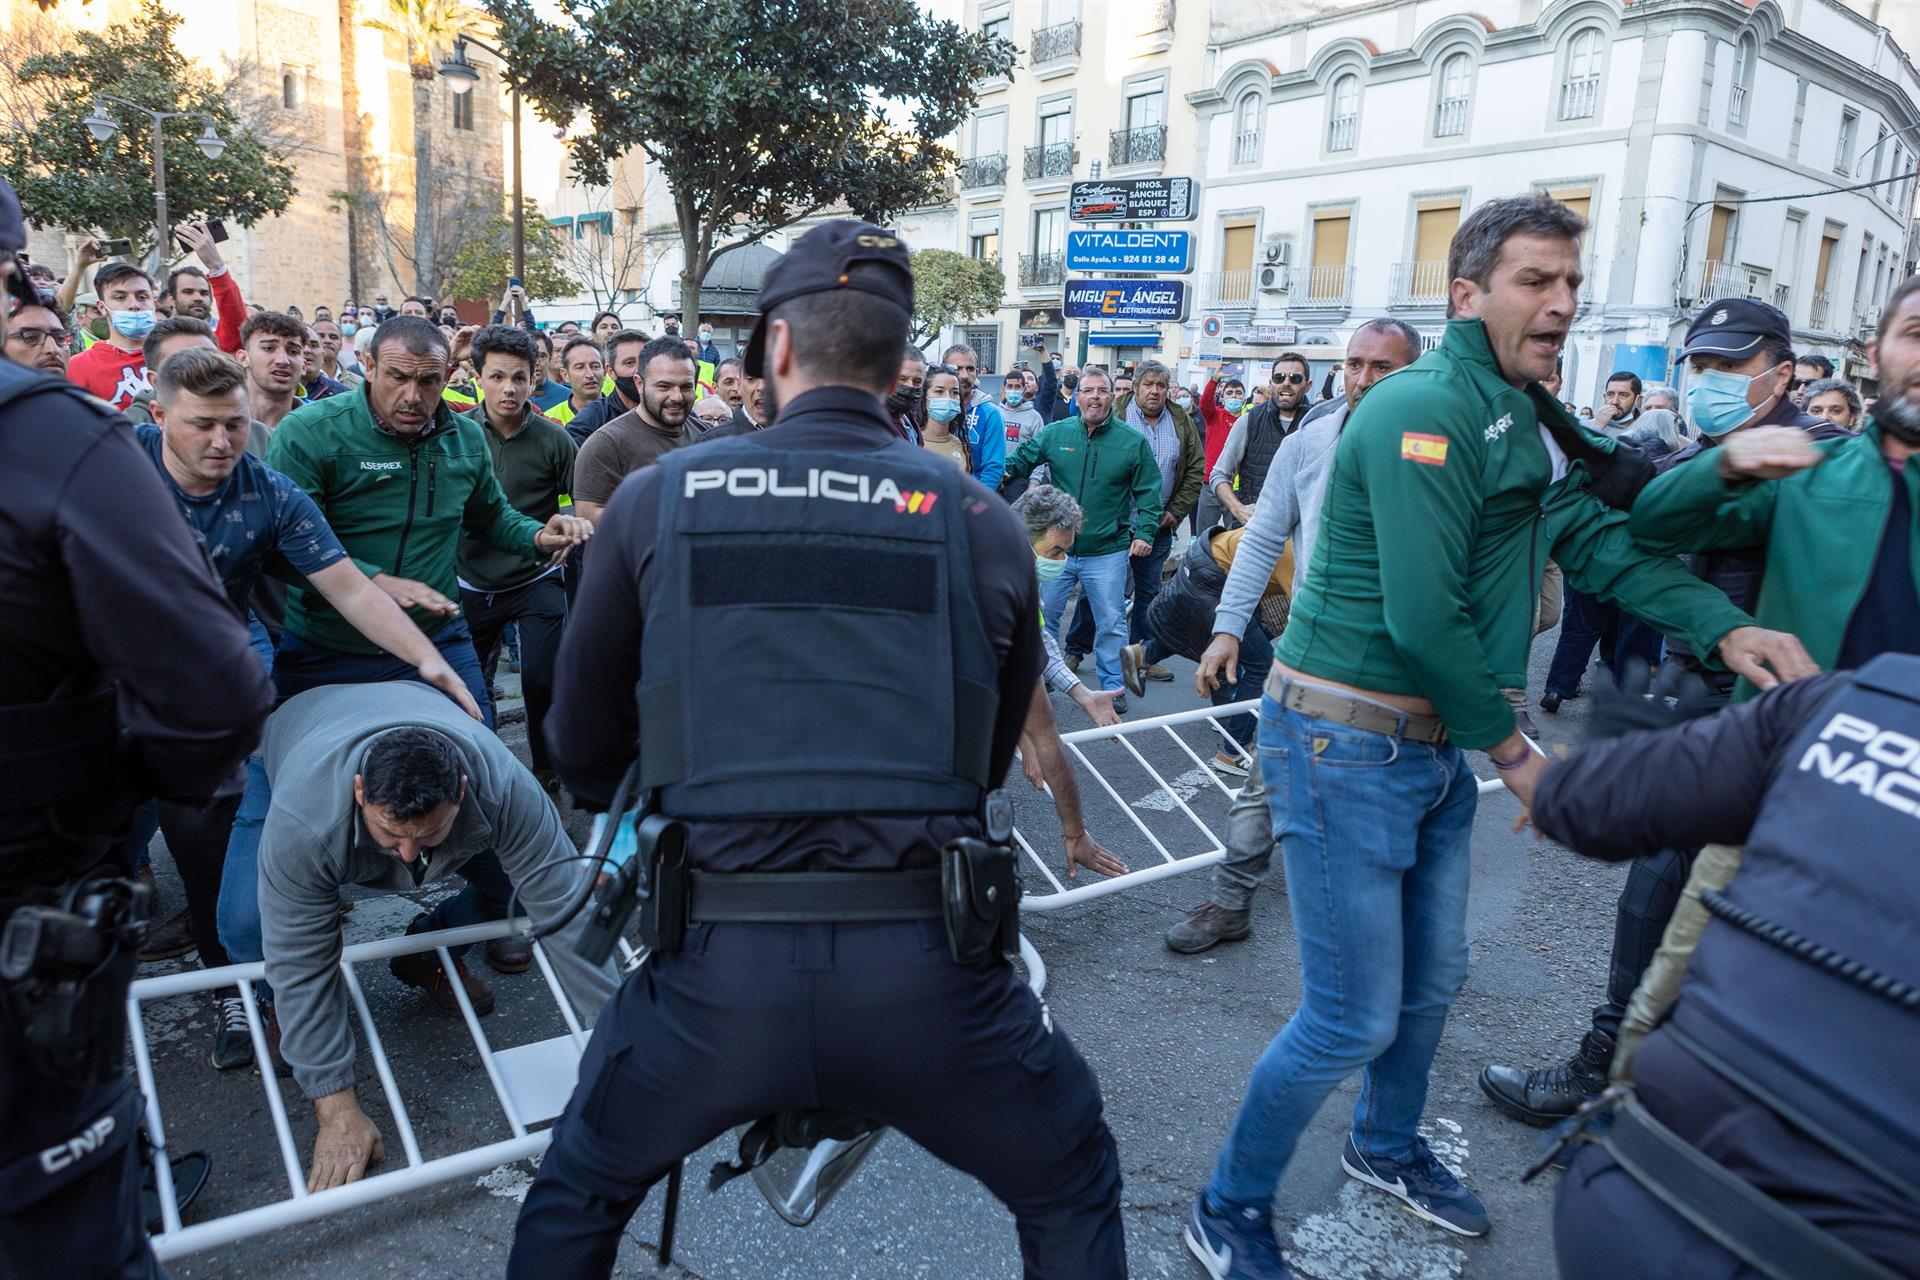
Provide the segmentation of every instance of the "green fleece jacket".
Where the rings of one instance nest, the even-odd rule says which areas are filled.
[[[1097,556],[1127,550],[1135,537],[1151,542],[1159,531],[1162,477],[1148,440],[1113,414],[1090,434],[1078,415],[1052,423],[1022,443],[1006,462],[1005,479],[1022,478],[1044,463],[1050,467],[1051,482],[1077,500],[1084,512],[1083,524],[1072,551],[1075,556]]]
[[[1524,685],[1533,618],[1545,562],[1555,558],[1574,587],[1625,608],[1664,633],[1679,635],[1707,655],[1729,630],[1753,622],[1719,591],[1689,575],[1675,557],[1650,554],[1631,542],[1625,512],[1608,507],[1582,487],[1592,478],[1587,463],[1550,456],[1541,419],[1548,414],[1598,452],[1611,453],[1615,443],[1585,430],[1536,384],[1521,392],[1500,375],[1479,320],[1450,321],[1440,347],[1374,385],[1349,417],[1330,466],[1320,535],[1276,653],[1280,660],[1304,673],[1377,691],[1424,697],[1432,701],[1456,744],[1484,749],[1511,734],[1516,721],[1500,689]]]
[[[419,581],[457,602],[456,545],[463,529],[482,542],[533,561],[537,556],[533,540],[542,526],[511,507],[496,477],[482,427],[441,404],[431,425],[411,439],[377,425],[364,388],[297,408],[277,425],[267,450],[267,464],[292,478],[318,505],[349,554],[368,576],[383,573]],[[290,586],[286,628],[305,641],[337,651],[367,655],[380,652],[308,586]],[[448,618],[411,609],[412,620],[429,634],[447,624]]]
[[[1767,564],[1755,610],[1761,626],[1795,634],[1822,669],[1832,669],[1840,653],[1847,626],[1866,591],[1888,519],[1894,483],[1905,485],[1911,510],[1920,510],[1920,465],[1909,459],[1897,476],[1882,453],[1881,428],[1871,420],[1859,435],[1814,442],[1826,459],[1819,465],[1778,479],[1729,481],[1721,476],[1712,450],[1672,469],[1649,484],[1636,503],[1629,523],[1633,537],[1652,550],[1670,552],[1765,547]],[[1753,696],[1757,691],[1744,677],[1734,689],[1736,702]],[[1920,529],[1915,529],[1913,562],[1920,591]]]

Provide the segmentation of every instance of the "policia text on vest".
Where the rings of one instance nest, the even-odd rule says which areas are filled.
[[[667,935],[685,922],[680,946],[651,953],[596,1022],[575,1090],[519,1217],[509,1276],[605,1275],[644,1192],[695,1150],[737,1125],[751,1127],[736,1173],[763,1152],[759,1134],[806,1130],[783,1119],[826,1111],[895,1130],[982,1183],[1014,1213],[1026,1275],[1116,1280],[1126,1275],[1118,1163],[1093,1072],[1005,956],[1014,943],[1014,867],[985,799],[1008,771],[1044,662],[1031,548],[1016,516],[977,480],[897,437],[882,403],[905,342],[913,288],[903,243],[881,227],[832,221],[803,236],[767,273],[744,368],[767,379],[781,414],[767,430],[678,450],[625,480],[606,504],[560,658],[548,735],[560,777],[588,809],[606,808],[630,767],[661,818],[685,827],[685,912],[661,902]],[[862,334],[831,352],[808,352],[810,333]],[[632,876],[646,890],[670,867],[669,851]]]

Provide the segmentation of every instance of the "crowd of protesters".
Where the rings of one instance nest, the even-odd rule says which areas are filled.
[[[1639,668],[1687,673],[1723,701],[1807,672],[1920,648],[1904,480],[1885,531],[1862,524],[1848,553],[1867,594],[1851,617],[1826,611],[1808,548],[1769,552],[1812,527],[1757,486],[1881,450],[1890,413],[1909,438],[1904,385],[1920,303],[1913,281],[1896,290],[1881,324],[1881,380],[1894,399],[1877,407],[1817,356],[1796,357],[1786,316],[1758,300],[1715,301],[1694,318],[1685,349],[1686,397],[1622,369],[1590,412],[1561,399],[1559,344],[1535,340],[1530,319],[1564,340],[1569,314],[1517,315],[1508,241],[1577,242],[1579,218],[1524,199],[1463,225],[1452,252],[1456,310],[1437,352],[1399,319],[1362,323],[1318,400],[1308,359],[1297,351],[1188,386],[1163,362],[1070,365],[1059,352],[992,372],[969,345],[904,350],[886,415],[899,439],[939,455],[1013,503],[1030,533],[1049,663],[1040,690],[1067,694],[1097,726],[1117,724],[1181,656],[1197,664],[1196,693],[1221,705],[1268,697],[1262,713],[1223,720],[1213,767],[1239,783],[1223,858],[1204,901],[1166,935],[1181,954],[1250,936],[1252,899],[1279,854],[1288,875],[1337,880],[1351,910],[1296,897],[1307,998],[1264,1057],[1189,1228],[1189,1244],[1216,1276],[1278,1254],[1263,1214],[1306,1122],[1341,1078],[1367,1070],[1345,1170],[1457,1235],[1487,1231],[1486,1208],[1415,1132],[1441,1027],[1465,976],[1464,906],[1473,785],[1457,747],[1483,749],[1526,804],[1545,769],[1524,688],[1531,640],[1560,627],[1539,709],[1582,696],[1595,649],[1617,683]],[[456,871],[465,887],[413,921],[409,933],[505,917],[519,885],[570,856],[544,727],[569,608],[602,514],[622,481],[678,449],[767,429],[780,414],[771,389],[699,330],[645,333],[611,312],[546,329],[516,284],[481,327],[428,296],[276,311],[248,304],[204,223],[174,229],[192,256],[161,278],[85,243],[65,279],[36,267],[6,316],[6,358],[74,383],[127,417],[201,543],[285,703],[239,794],[209,806],[151,805],[128,841],[137,862],[158,830],[179,871],[188,906],[153,931],[142,957],[266,962],[261,1006],[273,1055],[316,1105],[312,1190],[359,1178],[383,1148],[353,1098],[351,1022],[332,973],[342,883],[409,889]],[[1603,1009],[1566,1065],[1488,1068],[1481,1085],[1499,1107],[1533,1124],[1570,1116],[1605,1087],[1624,1016],[1694,858],[1676,849],[1634,863]],[[1087,832],[1050,717],[1035,717],[1022,764],[1061,809],[1068,867],[1117,876],[1127,867]],[[403,957],[392,972],[445,1007],[492,1008],[489,985],[457,958],[449,970]],[[1433,917],[1392,970],[1345,986],[1343,958],[1402,930],[1403,899]],[[519,670],[531,761],[526,769],[495,738],[502,662]],[[210,1060],[224,1070],[253,1061],[243,1000],[219,998]],[[1537,422],[1553,473],[1475,460]],[[1384,840],[1426,875],[1345,867],[1339,851]],[[486,961],[508,975],[533,963],[524,941],[496,939]],[[568,985],[604,1000],[611,971],[574,964]],[[412,679],[404,698],[365,687]]]

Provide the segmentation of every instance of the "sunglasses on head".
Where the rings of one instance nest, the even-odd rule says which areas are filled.
[[[1308,380],[1308,375],[1300,373],[1275,374],[1274,381],[1281,384],[1296,385],[1305,384]]]

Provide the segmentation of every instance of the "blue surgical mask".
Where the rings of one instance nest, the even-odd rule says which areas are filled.
[[[1035,555],[1035,566],[1038,579],[1043,583],[1059,578],[1066,568],[1066,561],[1064,557],[1058,560]]]
[[[1021,389],[1008,389],[1005,393],[1005,402],[1010,406],[1019,406],[1023,401],[1025,392]]]
[[[1227,397],[1221,401],[1227,412],[1237,415],[1242,412],[1245,402],[1243,398],[1237,397]]]
[[[943,424],[951,422],[959,415],[961,406],[957,398],[932,398],[928,402],[928,413],[932,420]]]
[[[142,311],[121,311],[109,313],[109,321],[113,329],[124,337],[137,340],[144,339],[155,326],[157,319],[156,311],[149,309]]]
[[[1748,399],[1751,384],[1758,375],[1744,376],[1718,370],[1702,370],[1690,373],[1687,392],[1688,420],[1705,436],[1717,438],[1739,428],[1756,415]]]
[[[345,321],[338,324],[343,338],[351,338],[357,333],[357,327],[352,321]]]

